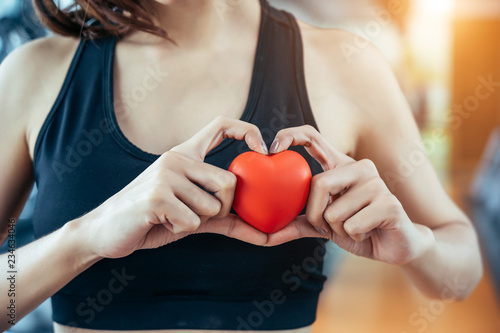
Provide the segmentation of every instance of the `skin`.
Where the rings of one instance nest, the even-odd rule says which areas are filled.
[[[293,145],[304,145],[310,154],[320,162],[325,171],[313,178],[307,212],[277,234],[265,235],[229,213],[236,179],[228,172],[203,163],[203,156],[225,137],[245,139],[252,150],[265,154],[259,130],[255,126],[238,121],[247,99],[257,39],[259,8],[258,1],[243,1],[220,16],[212,1],[164,1],[157,4],[162,23],[177,46],[151,35],[135,31],[118,44],[115,59],[115,95],[118,123],[129,140],[146,151],[163,155],[135,180],[92,212],[68,223],[60,229],[18,250],[17,291],[31,290],[17,295],[17,316],[21,318],[80,273],[102,258],[121,258],[138,249],[162,246],[193,233],[214,232],[262,246],[272,246],[302,237],[326,237],[351,253],[400,266],[418,288],[431,297],[443,297],[449,282],[458,282],[454,297],[463,300],[481,279],[482,267],[476,235],[471,223],[446,194],[428,160],[413,166],[412,173],[401,175],[401,160],[421,150],[419,134],[408,106],[389,67],[375,48],[369,45],[347,58],[338,45],[353,42],[353,36],[343,31],[318,29],[299,22],[304,43],[306,83],[311,104],[321,134],[309,126],[285,129],[278,133],[269,153],[279,152]],[[0,132],[2,136],[0,143],[0,214],[4,240],[6,236],[8,219],[18,217],[33,184],[32,162],[34,146],[39,130],[58,94],[78,42],[72,38],[54,37],[33,42],[13,52],[0,67]],[[147,64],[169,74],[141,103],[126,103],[127,93],[142,81]],[[93,332],[55,324],[56,332]],[[0,279],[0,297],[7,295],[8,281]],[[216,195],[211,197],[194,185],[197,181]],[[0,258],[1,270],[6,271],[7,257]],[[293,332],[310,332],[308,327]]]

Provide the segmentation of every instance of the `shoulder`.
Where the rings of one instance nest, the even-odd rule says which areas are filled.
[[[41,86],[46,86],[46,83],[51,81],[53,77],[64,71],[64,66],[71,57],[75,50],[78,43],[77,39],[60,37],[50,37],[48,38],[41,38],[25,44],[10,53],[0,66],[0,94],[4,95],[0,99],[9,101],[14,109],[20,109],[20,105],[25,106],[27,102],[39,92]]]
[[[27,43],[19,47],[9,54],[0,66],[0,81],[12,80],[12,83],[25,83],[33,78],[47,76],[61,66],[64,59],[72,56],[78,43],[78,39],[56,36],[37,39]]]
[[[400,119],[402,124],[409,125],[413,120],[411,111],[397,81],[392,69],[380,51],[372,43],[354,34],[338,29],[323,29],[299,22],[304,46],[306,75],[311,74],[308,84],[309,94],[324,99],[331,95],[335,95],[337,101],[341,98],[349,108],[348,113],[356,123],[356,134],[358,140],[361,135],[377,135],[387,130],[388,126],[398,124],[395,120]],[[315,110],[315,113],[334,112],[335,104]],[[395,131],[405,131],[400,127],[390,126]]]
[[[76,38],[56,37],[41,38],[25,44],[10,53],[0,66],[0,100],[2,100],[2,109],[0,113],[1,122],[10,123],[10,129],[23,131],[26,138],[30,137],[29,129],[47,115],[58,94],[72,58],[79,42]]]
[[[361,88],[363,90],[363,99],[380,98],[380,88],[399,92],[400,89],[392,69],[378,48],[365,39],[349,32],[337,29],[322,29],[300,22],[299,24],[303,38],[306,58],[310,65],[319,68],[325,72],[325,77],[330,77],[330,84],[342,84],[336,86],[349,95],[358,96]]]

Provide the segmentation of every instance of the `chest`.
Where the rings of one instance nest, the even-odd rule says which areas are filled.
[[[266,142],[271,142],[276,132],[285,127],[298,126],[306,121],[295,118],[302,117],[305,109],[312,107],[312,113],[322,134],[339,150],[351,154],[355,150],[356,125],[348,104],[325,84],[317,65],[306,58],[305,69],[306,89],[297,84],[293,68],[285,68],[278,58],[262,60],[251,48],[235,54],[229,50],[205,54],[194,52],[166,52],[160,57],[122,47],[118,44],[116,48],[113,75],[114,110],[118,125],[127,139],[143,150],[156,154],[161,154],[176,145],[186,141],[217,116],[222,115],[255,123],[260,127]],[[259,119],[256,110],[265,115]]]
[[[251,93],[252,70],[254,63],[251,49],[235,56],[222,51],[215,51],[211,54],[172,50],[167,50],[152,56],[141,50],[131,50],[118,44],[116,48],[113,75],[114,112],[119,126],[125,136],[138,147],[150,153],[160,154],[185,141],[219,115],[240,119],[244,112]]]

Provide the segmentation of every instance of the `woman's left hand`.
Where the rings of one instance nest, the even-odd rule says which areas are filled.
[[[325,172],[315,175],[312,179],[305,217],[300,216],[285,228],[278,232],[269,236],[269,244],[278,243],[294,235],[323,237],[327,237],[344,249],[354,254],[389,263],[402,265],[410,262],[422,255],[435,241],[433,231],[426,226],[413,223],[407,215],[400,202],[389,190],[379,174],[373,162],[366,159],[358,161],[338,151],[311,126],[306,125],[301,127],[285,128],[276,135],[274,143],[271,147],[270,153],[278,153],[287,149],[291,146],[302,145],[321,165]]]

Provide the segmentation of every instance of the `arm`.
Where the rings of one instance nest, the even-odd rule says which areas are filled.
[[[27,129],[31,114],[31,103],[43,104],[38,102],[41,80],[40,73],[34,70],[37,66],[36,61],[44,47],[44,42],[37,41],[15,51],[5,59],[0,68],[0,99],[2,103],[0,111],[0,152],[0,171],[0,226],[1,234],[0,241],[3,243],[7,237],[9,220],[17,220],[33,186],[33,172],[27,137]],[[65,227],[20,249],[14,249],[14,258],[10,252],[0,256],[1,277],[0,282],[0,302],[5,314],[11,302],[15,301],[15,323],[81,272],[91,265],[97,259],[88,252],[84,252],[78,232],[74,223],[68,223]],[[0,325],[2,331],[11,326],[8,321],[14,318],[5,316]],[[9,265],[8,259],[15,259],[13,269]],[[13,274],[15,279],[6,280]],[[15,288],[11,288],[11,282],[14,282]],[[13,270],[17,272],[12,274],[7,272]]]
[[[466,216],[451,200],[442,187],[424,151],[418,130],[406,101],[391,70],[379,52],[370,43],[347,58],[338,45],[353,44],[354,35],[334,30],[316,30],[308,28],[304,30],[306,50],[306,77],[315,97],[312,107],[323,137],[311,128],[286,129],[279,133],[280,151],[291,145],[303,145],[322,165],[325,172],[314,177],[306,214],[307,220],[322,233],[350,252],[373,259],[399,265],[419,289],[432,297],[449,297],[450,286],[454,286],[454,299],[462,299],[468,295],[482,277],[482,264],[476,234],[472,225]],[[354,132],[356,139],[355,148],[350,150],[347,142]],[[350,156],[344,154],[332,147],[338,143]],[[330,124],[343,120],[346,124],[338,127]],[[442,140],[437,134],[435,140]],[[309,230],[301,223],[303,230]]]
[[[83,245],[81,225],[73,220],[60,229],[15,251],[15,274],[6,273],[11,270],[8,265],[7,253],[0,256],[0,265],[3,278],[0,281],[0,299],[4,308],[8,307],[12,299],[15,301],[15,320],[11,323],[16,324],[24,316],[33,310],[41,303],[60,289],[75,277],[99,260],[98,256]],[[5,330],[11,326],[8,321],[14,318],[5,317],[0,323],[0,330]],[[14,276],[14,288],[12,288],[11,282],[4,277]]]
[[[390,69],[376,49],[371,49],[366,56],[373,59],[374,80],[365,80],[366,99],[360,101],[362,112],[367,116],[360,133],[356,158],[368,158],[374,162],[381,176],[391,191],[400,201],[409,217],[422,232],[432,231],[433,241],[429,249],[418,258],[402,266],[403,269],[416,286],[428,294],[440,297],[453,285],[456,299],[462,299],[471,292],[482,276],[482,262],[476,234],[471,222],[449,197],[444,190],[428,159],[410,109]],[[442,140],[443,132],[436,132],[426,144],[431,148]]]

